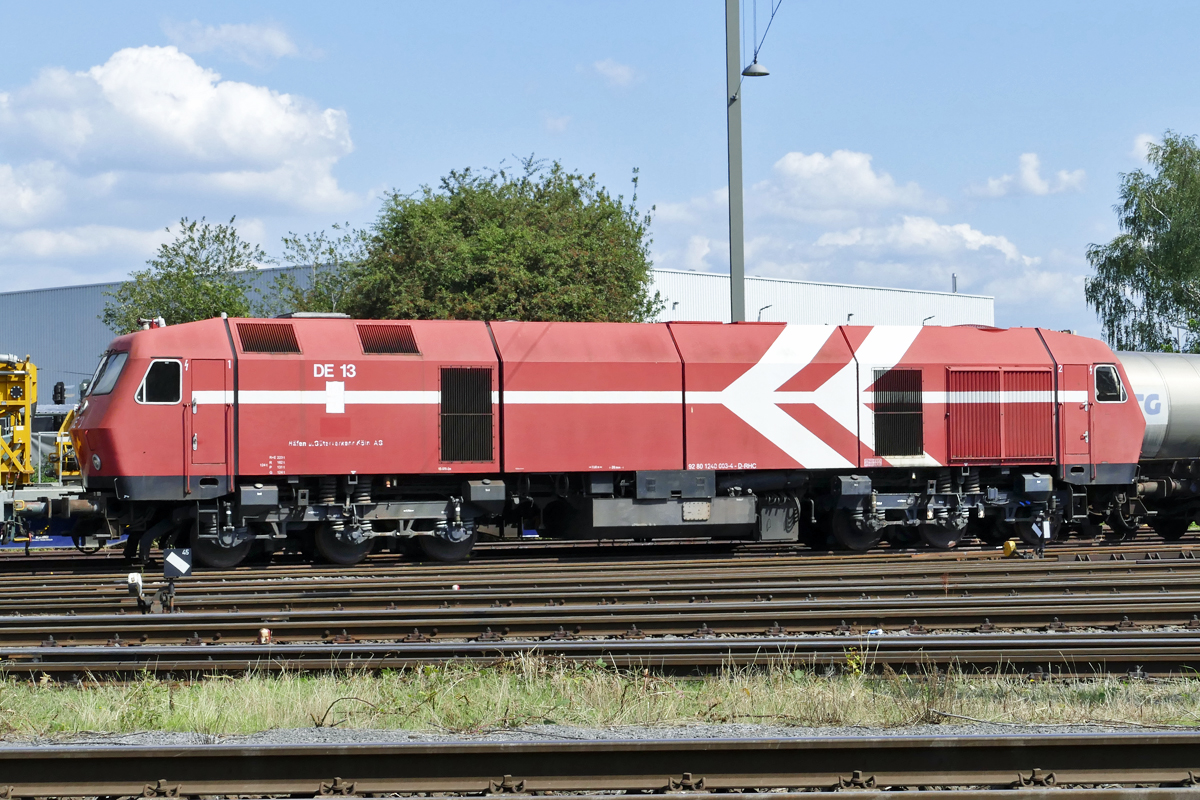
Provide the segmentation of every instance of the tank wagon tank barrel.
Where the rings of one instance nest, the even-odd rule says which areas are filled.
[[[1181,538],[1200,512],[1200,355],[1179,353],[1119,352],[1118,356],[1127,371],[1133,393],[1146,421],[1140,456],[1140,467],[1135,496],[1128,507],[1132,520],[1115,520],[1127,527],[1134,522],[1147,520],[1159,534],[1170,540]]]
[[[296,548],[336,563],[355,563],[381,544],[435,559],[463,559],[480,535],[505,538],[630,539],[694,537],[796,542],[866,551],[884,540],[949,549],[967,535],[994,542],[1017,536],[1034,546],[1072,530],[1091,536],[1105,520],[1121,536],[1147,520],[1168,537],[1200,513],[1200,357],[1115,353],[1097,340],[1035,328],[809,326],[774,323],[585,323],[353,320],[341,315],[294,315],[277,319],[219,319],[145,330],[117,338],[104,356],[71,428],[85,490],[81,498],[35,511],[76,518],[76,535],[98,541],[129,533],[131,547],[189,542],[202,564],[231,567],[257,549]]]

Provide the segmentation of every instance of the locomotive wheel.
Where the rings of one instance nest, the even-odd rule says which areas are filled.
[[[1055,541],[1059,538],[1060,524],[1051,523],[1051,534],[1049,540],[1043,540],[1040,535],[1038,528],[1044,523],[1036,523],[1037,529],[1034,522],[1026,521],[1017,521],[1014,525],[1016,535],[1023,542],[1032,547],[1036,547],[1043,542],[1047,543]]]
[[[835,542],[843,549],[862,552],[877,546],[882,537],[882,529],[864,529],[855,524],[853,516],[849,510],[843,509],[836,509],[828,520],[829,528]]]
[[[343,541],[329,524],[323,524],[315,531],[314,542],[317,553],[326,561],[333,564],[348,566],[360,563],[372,550],[375,542],[373,538],[368,538],[358,543]]]
[[[191,543],[192,554],[195,563],[213,569],[230,569],[239,565],[247,558],[254,543],[253,539],[247,539],[232,547],[223,547],[216,540],[194,537]]]
[[[429,535],[417,536],[412,539],[419,554],[430,560],[446,562],[462,561],[468,558],[478,537],[478,533],[473,530],[469,537],[459,542],[452,542],[437,536]]]
[[[923,524],[918,527],[918,534],[922,542],[931,548],[942,550],[948,550],[957,546],[963,534],[963,530],[931,524]]]
[[[1182,538],[1186,534],[1191,523],[1190,518],[1156,518],[1152,519],[1150,523],[1156,533],[1166,541],[1176,541]]]
[[[1108,529],[1105,533],[1105,539],[1111,541],[1130,541],[1136,538],[1140,522],[1136,517],[1127,517],[1118,510],[1114,510],[1107,518]]]

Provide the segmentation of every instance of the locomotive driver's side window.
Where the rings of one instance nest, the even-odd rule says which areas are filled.
[[[128,352],[114,352],[106,355],[97,368],[92,380],[88,396],[109,394],[114,388],[128,358]]]
[[[182,393],[181,378],[182,374],[181,363],[175,360],[155,360],[150,365],[136,394],[136,401],[145,404],[174,404],[180,402]]]
[[[1118,403],[1126,401],[1127,396],[1118,372],[1115,366],[1107,365],[1098,365],[1095,369],[1095,380],[1096,402],[1103,403]]]

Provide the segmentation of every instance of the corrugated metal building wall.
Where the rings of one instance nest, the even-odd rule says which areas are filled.
[[[116,290],[118,283],[96,284],[0,293],[0,352],[31,354],[39,368],[39,388],[43,403],[49,402],[52,385],[61,379],[68,387],[68,402],[74,402],[75,385],[81,380],[89,377],[114,335],[99,319],[105,304],[104,292]],[[853,324],[919,324],[928,316],[930,325],[993,324],[993,298],[972,295],[892,289],[750,277],[746,278],[747,317],[754,320],[763,306],[762,320],[815,324],[844,324],[851,313]],[[654,269],[653,286],[667,303],[660,320],[729,321],[729,275]],[[303,268],[269,268],[260,271],[253,284],[261,294],[282,271],[293,271],[301,283],[307,275]]]

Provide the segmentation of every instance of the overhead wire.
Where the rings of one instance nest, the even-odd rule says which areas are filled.
[[[757,0],[753,0],[755,7],[754,12],[755,38],[757,42],[754,49],[753,56],[753,61],[755,62],[769,31],[777,12],[782,4],[783,0],[775,0],[772,4],[771,14],[761,39],[760,41],[757,36]]]

